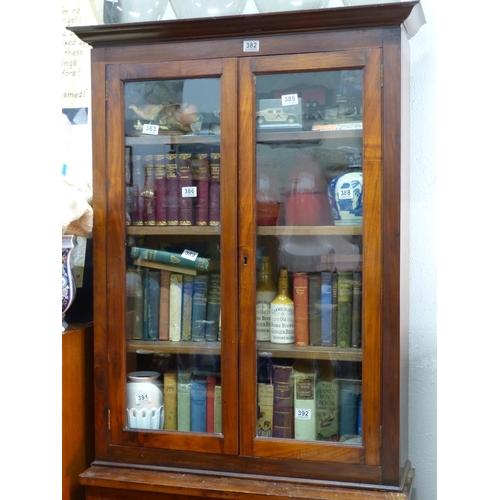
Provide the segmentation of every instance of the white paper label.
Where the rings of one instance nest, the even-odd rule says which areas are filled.
[[[246,52],[259,52],[259,40],[249,40],[243,42],[243,51]]]
[[[338,193],[339,199],[340,200],[352,200],[353,198],[353,192],[351,187],[350,186],[346,188],[341,188]]]
[[[187,187],[182,187],[182,197],[197,197],[197,187],[195,186],[191,186]]]
[[[136,405],[137,405],[145,403],[150,403],[151,401],[150,397],[150,393],[139,393],[135,395]]]
[[[158,135],[159,130],[159,126],[157,125],[150,124],[147,124],[143,125],[142,133],[144,134],[153,135]]]
[[[187,259],[190,260],[195,261],[198,255],[198,253],[190,250],[185,249],[181,255],[182,257]]]
[[[295,411],[295,418],[299,420],[311,420],[311,410],[309,409],[304,409],[296,408]]]
[[[281,99],[282,101],[282,106],[286,106],[297,105],[299,102],[298,98],[298,94],[290,94],[286,95],[282,95]]]

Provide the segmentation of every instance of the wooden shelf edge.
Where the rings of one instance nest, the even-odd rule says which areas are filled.
[[[291,498],[310,500],[409,500],[414,473],[413,468],[408,471],[402,490],[392,487],[385,487],[380,485],[342,484],[331,484],[327,482],[320,484],[293,481],[276,477],[268,478],[261,476],[237,476],[221,474],[206,474],[199,471],[175,471],[169,470],[163,471],[110,466],[93,465],[80,475],[80,483],[88,488],[108,488],[116,490],[129,490],[148,493],[172,494],[193,497],[245,500],[254,499],[278,500]]]

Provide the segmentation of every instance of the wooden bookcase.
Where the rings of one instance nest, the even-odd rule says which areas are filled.
[[[94,206],[94,305],[95,461],[80,477],[89,498],[298,498],[409,498],[413,474],[407,450],[408,322],[409,41],[425,21],[419,2],[215,18],[69,28],[92,47],[92,95]],[[256,274],[260,248],[272,255],[275,273],[280,264],[282,245],[292,236],[302,243],[310,241],[347,242],[360,249],[356,264],[362,272],[361,348],[348,348],[256,342]],[[213,243],[220,253],[221,295],[220,338],[215,342],[129,339],[126,334],[127,245],[187,244],[203,247]],[[327,441],[288,439],[256,436],[258,364],[267,360],[309,360],[356,368],[362,398],[359,425],[353,440]],[[324,171],[324,146],[359,146],[363,159],[363,225],[315,224],[288,226],[281,216],[275,226],[257,225],[256,217],[261,158],[284,158],[280,173],[290,167],[285,159],[320,148],[318,163]],[[197,147],[220,150],[220,227],[136,225],[127,209],[131,151],[156,147],[179,153]],[[182,356],[217,359],[217,375],[222,382],[222,432],[187,432],[130,428],[127,422],[125,387],[129,370],[139,367],[137,351],[152,350],[178,363]],[[215,83],[215,110],[219,128],[187,133],[157,128],[154,134],[134,133],[139,118],[130,119],[130,104],[140,88],[154,89],[156,83],[181,81],[185,88],[192,82]],[[338,118],[351,108],[362,117],[362,127],[334,127],[335,120],[325,118],[330,101],[306,103],[323,108],[321,114],[303,115],[300,126],[261,128],[256,124],[256,112],[262,98],[281,98],[286,92],[304,96],[304,74],[316,85],[322,79],[341,83],[325,83],[325,93],[332,94]],[[339,268],[350,265],[350,252],[334,250]],[[141,90],[145,104],[158,104]],[[360,94],[341,89],[352,84]],[[314,127],[317,122],[327,123],[327,127]],[[341,107],[344,97],[351,107]],[[298,81],[301,92],[292,86]],[[194,93],[204,94],[205,86]]]

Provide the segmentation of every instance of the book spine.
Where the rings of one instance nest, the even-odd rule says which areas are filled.
[[[169,318],[170,302],[170,281],[171,271],[161,270],[160,273],[160,296],[159,319],[159,340],[170,340],[169,334],[170,324]]]
[[[309,325],[310,345],[315,346],[321,346],[321,277],[318,273],[309,274]]]
[[[126,276],[126,299],[127,303],[126,308],[126,335],[127,339],[135,339],[142,340],[143,307],[143,286],[141,274],[137,269],[128,269]]]
[[[221,385],[217,384],[214,389],[214,433],[221,434],[222,432],[222,392]]]
[[[352,323],[352,279],[353,277],[352,272],[338,272],[338,297],[337,320],[337,343],[339,348],[347,348],[351,347]]]
[[[143,214],[144,225],[149,226],[153,226],[156,224],[155,209],[154,175],[153,155],[149,154],[144,156],[144,163],[143,167],[144,171],[144,186],[141,192],[141,195],[144,201],[144,216]]]
[[[207,402],[206,398],[207,394],[207,382],[205,377],[193,377],[191,384],[191,431],[196,432],[206,432],[206,424]]]
[[[171,226],[175,226],[179,225],[179,198],[178,189],[179,191],[178,182],[177,159],[177,154],[171,151],[166,156],[166,171],[165,175],[166,193],[166,213],[167,225]]]
[[[142,340],[147,341],[149,338],[149,316],[150,312],[149,301],[149,292],[150,294],[149,285],[149,277],[150,269],[142,269],[143,278],[142,282],[143,286],[143,292],[142,296],[143,300],[142,325]]]
[[[215,425],[215,393],[216,377],[211,375],[207,377],[207,381],[206,404],[206,433],[214,433]]]
[[[179,225],[184,226],[188,226],[192,225],[193,215],[193,200],[192,193],[186,193],[186,188],[192,188],[193,184],[191,170],[191,153],[178,153],[179,193],[178,192],[179,207]]]
[[[309,345],[309,327],[308,308],[309,310],[308,297],[309,293],[308,286],[308,278],[307,273],[294,273],[293,278],[293,290],[294,312],[294,344],[301,346],[305,346]]]
[[[193,298],[194,276],[188,275],[184,275],[183,280],[182,303],[182,319],[181,336],[181,340],[186,341],[191,340],[192,313],[193,305]]]
[[[210,259],[195,255],[191,258],[191,254],[181,254],[164,250],[157,250],[139,247],[130,247],[130,251],[131,257],[140,261],[142,260],[162,263],[164,264],[177,265],[198,270],[208,270],[210,262]]]
[[[165,412],[164,429],[169,430],[177,430],[177,373],[173,372],[164,372],[164,384],[163,388],[164,394],[164,406]]]
[[[316,375],[310,362],[300,361],[296,363],[297,368],[293,372],[294,388],[294,439],[314,441],[316,438],[316,395],[315,391],[316,379]]]
[[[159,309],[160,287],[160,271],[150,270],[148,283],[149,291],[149,299],[148,322],[148,340],[158,340],[159,336]]]
[[[351,343],[351,347],[356,348],[361,348],[361,316],[362,304],[361,281],[361,272],[355,271],[357,272],[353,272],[352,306],[352,326]]]
[[[291,377],[292,373],[292,366],[274,365],[274,385],[273,408],[273,428],[272,433],[274,438],[292,438],[293,408],[293,385]]]
[[[337,327],[338,305],[338,275],[336,272],[332,274],[332,344],[335,348],[338,344],[337,335]]]
[[[210,178],[209,191],[209,226],[220,226],[220,152],[216,152],[211,152],[209,163]]]
[[[211,273],[208,281],[207,302],[205,328],[205,340],[210,341],[218,341],[219,322],[221,307],[221,288],[220,273]]]
[[[141,155],[133,155],[132,158],[132,180],[131,178],[132,190],[131,225],[135,226],[143,226],[143,214],[144,208],[143,203],[143,199],[140,195],[144,182],[142,164],[142,159]]]
[[[191,378],[190,374],[178,373],[177,396],[177,430],[187,432],[191,430]]]
[[[321,326],[322,346],[330,347],[333,345],[332,340],[332,272],[326,271],[321,273]]]
[[[270,383],[262,383],[258,383],[257,393],[258,397],[258,412],[257,435],[263,437],[272,437],[273,433],[273,410],[274,386]]]
[[[193,292],[193,307],[192,318],[191,339],[194,341],[200,341],[205,340],[205,326],[207,303],[208,275],[202,274],[195,277]]]
[[[183,274],[172,273],[170,281],[170,306],[169,313],[170,323],[169,328],[171,341],[180,341],[181,337],[182,311],[182,298]]]
[[[198,153],[196,157],[191,163],[191,167],[194,183],[197,189],[197,195],[195,199],[195,222],[197,226],[208,226],[209,222],[209,153]]]
[[[341,381],[340,386],[340,397],[339,420],[339,435],[341,440],[347,436],[355,436],[357,428],[356,424],[357,422],[357,416],[358,410],[357,405],[359,390],[356,383]]]
[[[157,226],[167,226],[166,190],[166,186],[165,177],[166,173],[165,162],[165,154],[154,154],[154,181],[155,203],[155,221]]]
[[[319,379],[316,384],[316,439],[322,441],[338,441],[339,437],[339,382],[336,380],[323,380]]]

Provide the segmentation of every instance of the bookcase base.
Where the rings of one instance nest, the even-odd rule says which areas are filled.
[[[156,471],[97,465],[90,468],[80,475],[80,481],[85,487],[87,500],[165,500],[169,499],[182,500],[193,500],[201,498],[233,500],[280,500],[284,499],[317,500],[410,500],[415,469],[409,469],[402,490],[385,489],[381,486],[373,487],[351,485],[347,486],[332,486],[318,485],[275,479],[270,480],[262,477],[238,477],[216,476],[195,473]]]

